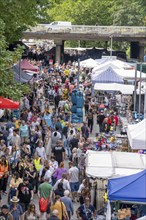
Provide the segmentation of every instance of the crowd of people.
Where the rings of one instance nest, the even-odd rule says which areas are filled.
[[[47,68],[43,66],[43,73],[41,72],[36,80],[30,83],[31,93],[22,97],[18,116],[14,117],[12,112],[8,112],[3,117],[0,124],[0,207],[1,205],[0,219],[8,220],[35,220],[39,219],[46,220],[67,220],[71,219],[92,220],[96,217],[96,208],[91,202],[90,184],[88,179],[85,174],[85,164],[86,150],[92,148],[92,140],[90,136],[93,132],[96,134],[98,131],[92,131],[94,123],[99,123],[99,133],[108,133],[113,125],[115,131],[118,124],[118,118],[116,113],[116,109],[108,114],[108,103],[104,109],[100,109],[101,102],[98,103],[96,97],[92,97],[92,89],[91,84],[88,85],[83,82],[87,81],[90,82],[90,71],[85,69],[81,70],[79,88],[84,93],[84,105],[85,113],[84,122],[76,124],[71,122],[71,94],[73,89],[77,88],[78,82],[77,70],[75,66],[55,63]],[[78,202],[78,208],[73,207]],[[72,218],[73,214],[76,217]]]

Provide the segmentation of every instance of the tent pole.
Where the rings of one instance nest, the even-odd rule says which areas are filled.
[[[79,91],[79,81],[80,69],[80,59],[78,59],[78,70],[77,83],[77,88]]]
[[[135,71],[135,79],[134,92],[134,111],[136,111],[136,93],[137,79],[137,64],[136,62]]]
[[[140,81],[139,86],[139,122],[140,120],[141,106],[141,82],[142,68],[142,63],[140,63],[140,79],[139,83]]]

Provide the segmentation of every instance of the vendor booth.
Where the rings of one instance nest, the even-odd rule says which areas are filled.
[[[20,64],[21,69],[24,71],[28,71],[29,69],[29,71],[38,72],[39,70],[40,69],[36,66],[33,66],[32,64],[27,61],[27,59],[23,59]]]
[[[114,177],[125,176],[137,173],[145,169],[146,169],[146,162],[145,164],[146,159],[146,155],[142,155],[137,153],[119,152],[114,152],[116,151],[110,152],[103,152],[87,150],[86,161],[86,175],[90,177],[99,178],[105,178]]]
[[[93,68],[97,66],[98,65],[96,61],[94,59],[88,58],[90,59],[87,59],[83,61],[80,62],[80,66],[82,67],[89,68]]]
[[[120,85],[117,83],[105,83],[99,84],[101,83],[96,83],[94,86],[94,90],[101,91],[118,91],[122,93],[123,94],[129,95],[130,93],[130,95],[133,94],[134,89],[134,85],[130,85],[120,84]]]
[[[110,201],[116,200],[117,201],[126,201],[139,202],[146,203],[146,169],[142,171],[133,175],[128,176],[124,177],[109,179],[108,182],[108,197]]]
[[[20,104],[19,102],[13,101],[9,99],[0,97],[0,109],[18,109]]]
[[[146,169],[142,171],[133,175],[118,178],[110,179],[108,181],[108,198],[111,203],[112,201],[112,205],[112,206],[118,204],[117,211],[115,208],[116,215],[117,216],[119,220],[124,219],[136,219],[141,216],[145,215],[146,195]],[[110,219],[110,210],[112,213],[112,209],[108,203],[107,212],[107,220]],[[141,208],[143,206],[144,211],[143,212]],[[116,203],[113,203],[113,202],[117,202]],[[132,209],[134,208],[135,210]]]
[[[95,83],[122,83],[120,84],[124,83],[124,82],[121,76],[119,76],[115,70],[111,67],[110,67],[105,70],[101,71],[101,73],[97,75],[95,74],[96,75],[92,75],[92,82]]]
[[[128,125],[127,133],[128,137],[129,143],[132,149],[137,149],[146,150],[146,119],[145,119],[140,122],[136,124],[132,125]]]

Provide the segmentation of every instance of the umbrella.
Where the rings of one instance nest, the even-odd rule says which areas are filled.
[[[20,104],[19,102],[16,102],[9,99],[0,97],[0,109],[18,109]]]

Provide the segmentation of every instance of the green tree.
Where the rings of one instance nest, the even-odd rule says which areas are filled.
[[[142,1],[140,0],[130,0],[132,1],[126,0],[124,1],[124,5],[122,0],[116,0],[118,1],[113,1],[113,7],[111,8],[111,12],[113,20],[113,25],[126,26],[143,26],[144,24],[144,10],[142,5]]]
[[[38,23],[48,18],[47,10],[49,6],[49,0],[4,0],[0,0],[0,19],[2,19],[5,24],[5,30],[4,34],[7,42],[11,43],[21,38],[22,34],[22,32],[26,30],[29,26],[34,26]]]
[[[103,0],[65,0],[63,1],[59,0],[61,1],[56,1],[51,3],[51,7],[49,8],[48,12],[52,20],[63,20],[70,21],[74,24],[89,25],[93,25],[97,24],[102,25],[107,25],[111,23],[110,16],[109,8],[111,7],[112,0],[107,0],[109,1]]]
[[[26,85],[15,82],[11,68],[14,63],[16,63],[21,56],[22,52],[22,50],[23,49],[19,48],[13,52],[6,50],[7,46],[4,35],[4,26],[5,26],[2,20],[0,18],[0,96],[10,98],[14,100],[20,100],[23,94],[27,93],[30,91],[28,86]]]

